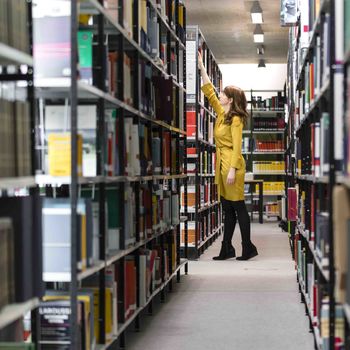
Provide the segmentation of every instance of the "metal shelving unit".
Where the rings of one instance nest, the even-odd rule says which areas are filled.
[[[187,187],[187,157],[181,158],[180,147],[181,141],[186,149],[186,80],[186,48],[178,19],[179,6],[184,4],[181,0],[175,0],[173,24],[169,22],[172,11],[172,3],[168,3],[169,18],[164,16],[154,1],[148,0],[146,5],[154,11],[160,32],[166,38],[167,50],[164,65],[145,51],[139,41],[138,2],[134,2],[133,7],[134,26],[131,37],[121,24],[124,2],[119,0],[119,18],[117,23],[100,0],[71,0],[70,5],[70,77],[55,79],[35,79],[36,96],[40,103],[53,100],[59,105],[69,101],[70,110],[71,160],[71,176],[57,177],[43,174],[21,179],[0,179],[0,188],[17,187],[34,187],[47,197],[58,196],[69,198],[71,213],[71,271],[67,273],[44,273],[43,277],[49,290],[59,285],[62,291],[69,293],[70,307],[70,349],[77,349],[79,341],[78,298],[79,289],[85,280],[95,276],[98,282],[99,298],[99,318],[98,323],[100,339],[97,349],[115,348],[117,341],[121,347],[125,347],[125,331],[132,323],[139,330],[141,311],[147,308],[150,313],[155,296],[161,293],[161,299],[165,300],[166,290],[171,290],[174,277],[180,282],[180,269],[184,268],[188,274],[187,243],[185,244],[184,259],[180,259],[180,222],[185,222],[185,237],[187,241],[187,221],[183,220],[164,227],[153,228],[152,233],[143,238],[139,235],[140,220],[137,215],[135,244],[128,245],[124,238],[125,231],[124,207],[120,203],[120,250],[107,254],[106,240],[107,230],[106,210],[107,190],[117,185],[122,194],[126,186],[131,185],[136,197],[135,212],[140,210],[139,190],[141,185],[147,186],[153,194],[155,185],[180,196],[182,186]],[[152,174],[145,176],[127,176],[122,165],[121,175],[108,177],[105,168],[105,113],[106,109],[117,109],[120,122],[119,139],[124,140],[124,122],[126,118],[132,118],[134,123],[139,125],[143,123],[151,132],[168,133],[176,146],[175,158],[170,159],[175,163],[175,170]],[[150,294],[145,307],[139,307],[139,287],[137,281],[136,312],[127,320],[124,314],[120,316],[122,321],[118,333],[110,342],[106,343],[105,329],[106,301],[104,296],[106,287],[105,269],[115,263],[118,263],[118,301],[124,309],[124,266],[127,255],[134,255],[137,277],[140,272],[139,257],[142,249],[156,249],[157,244],[168,251],[169,278],[162,269],[162,284]],[[139,103],[141,93],[138,88],[141,76],[138,70],[133,71],[134,87],[134,100],[132,104],[124,102],[124,88],[123,61],[119,59],[117,63],[118,77],[117,93],[113,95],[108,91],[104,80],[108,70],[105,46],[107,33],[110,39],[111,49],[130,54],[137,65],[142,61],[151,67],[152,76],[158,76],[167,79],[171,77],[176,95],[176,104],[175,119],[171,124],[143,112]],[[78,256],[77,251],[79,230],[78,215],[78,204],[82,189],[92,189],[98,191],[99,223],[99,259],[93,265],[82,270],[77,269]],[[96,144],[97,148],[97,175],[92,177],[79,176],[76,165],[78,153],[77,137],[78,131],[77,109],[79,104],[92,104],[97,106]],[[81,25],[77,22],[80,14],[89,15],[92,20],[83,29],[93,31],[95,43],[99,49],[94,55],[94,62],[99,68],[99,74],[91,85],[79,80],[77,33]],[[33,331],[33,340],[40,347],[38,318]],[[173,268],[171,264],[173,237],[176,241],[176,263]],[[175,53],[176,65],[176,75],[172,72],[171,52]],[[124,165],[124,148],[119,149],[120,162]],[[179,103],[181,96],[184,102],[182,110]],[[187,13],[184,7],[184,20]],[[150,208],[152,217],[154,208]],[[180,119],[184,121],[181,127]]]
[[[215,87],[219,89],[221,82],[221,73],[214,57],[207,45],[205,39],[198,26],[187,26],[187,53],[188,61],[194,62],[191,66],[191,71],[188,71],[186,82],[187,86],[187,105],[188,111],[194,112],[196,116],[196,135],[186,137],[187,144],[187,148],[195,148],[195,153],[187,156],[188,163],[190,163],[195,170],[188,174],[189,178],[188,186],[195,187],[195,198],[194,205],[189,207],[187,212],[188,218],[188,223],[194,226],[195,237],[191,237],[193,241],[189,242],[189,256],[195,259],[199,257],[202,253],[221,233],[221,207],[216,196],[214,180],[215,177],[213,163],[213,158],[215,151],[215,145],[213,141],[213,136],[210,132],[210,125],[214,124],[216,118],[215,114],[202,94],[200,89],[201,85],[197,62],[197,52],[200,48],[203,52],[204,62],[210,77]],[[205,199],[201,198],[201,186],[207,186],[210,190],[209,198]],[[185,196],[188,204],[189,191]]]
[[[274,106],[268,107],[258,106],[254,106],[254,103],[262,103],[263,99],[266,98],[272,94],[279,94],[281,99],[279,103],[284,105],[283,99],[285,95],[283,90],[247,90],[245,94],[249,94],[249,98],[248,98],[250,106],[251,126],[248,126],[249,129],[243,131],[243,135],[249,135],[250,137],[249,151],[242,152],[245,156],[247,164],[247,169],[252,172],[253,168],[253,162],[256,160],[277,160],[284,156],[285,151],[280,148],[276,151],[272,150],[261,151],[253,148],[252,140],[263,140],[268,141],[284,139],[284,129],[270,127],[265,129],[256,126],[254,122],[258,120],[263,121],[277,119],[278,115],[284,117],[284,108]],[[285,172],[255,171],[254,174],[254,178],[266,180],[271,176],[284,176]],[[279,198],[283,194],[279,192],[275,194],[267,194],[268,192],[264,191],[264,198],[268,196],[271,202],[271,197]],[[263,95],[260,102],[255,98],[258,94]],[[251,208],[253,212],[253,204]],[[279,217],[278,215],[274,217]]]

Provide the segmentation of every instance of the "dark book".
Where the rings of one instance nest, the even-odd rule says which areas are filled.
[[[11,218],[13,224],[14,234],[15,267],[15,302],[23,302],[33,297],[33,282],[34,284],[33,272],[37,267],[33,265],[33,252],[31,248],[33,244],[34,233],[33,232],[33,219],[34,215],[32,198],[28,196],[23,197],[12,197],[0,198],[0,217],[6,217]],[[37,273],[40,273],[39,269]]]

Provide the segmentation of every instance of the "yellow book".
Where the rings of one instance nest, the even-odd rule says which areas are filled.
[[[179,25],[182,27],[184,27],[184,6],[183,4],[179,4],[178,13],[178,17]]]
[[[48,151],[49,173],[52,176],[71,176],[71,133],[53,133],[48,135]],[[82,176],[82,136],[78,134],[77,137],[77,168],[78,176]]]
[[[105,328],[106,342],[110,341],[112,337],[112,324],[113,326],[112,309],[113,304],[112,301],[113,298],[112,293],[112,289],[106,287],[105,292]],[[95,287],[87,287],[93,291],[94,299],[94,329],[96,338],[98,343],[101,343],[99,328],[99,288]]]
[[[139,3],[139,22],[140,28],[142,28],[147,35],[148,30],[147,25],[147,1],[145,0],[140,0]]]

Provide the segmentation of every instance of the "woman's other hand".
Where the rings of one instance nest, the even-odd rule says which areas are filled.
[[[227,184],[231,185],[234,184],[235,180],[236,173],[236,169],[234,168],[230,168],[227,178]]]

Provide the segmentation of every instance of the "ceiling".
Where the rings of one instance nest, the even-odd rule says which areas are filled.
[[[185,0],[185,4],[187,12],[187,24],[198,24],[206,40],[209,47],[220,64],[255,63],[262,57],[257,55],[256,49],[256,45],[253,40],[253,33],[255,26],[251,21],[250,10],[254,1],[242,0]],[[265,36],[265,40],[264,44],[265,50],[264,58],[267,63],[286,63],[287,59],[288,43],[288,28],[284,28],[280,27],[280,0],[260,0],[259,2],[262,9],[264,22],[262,26]]]

